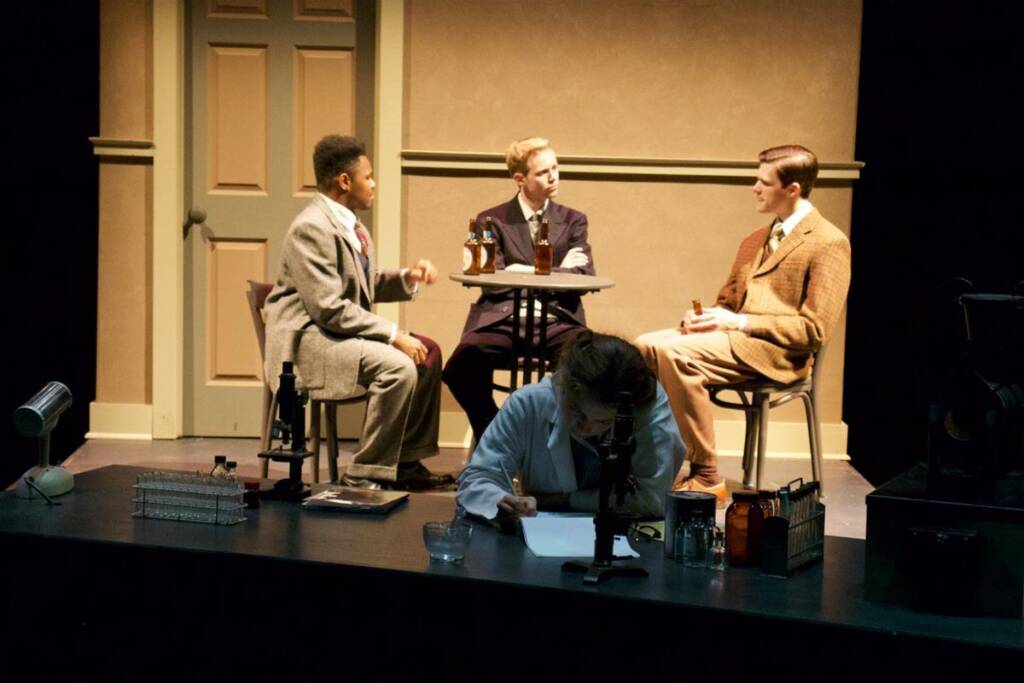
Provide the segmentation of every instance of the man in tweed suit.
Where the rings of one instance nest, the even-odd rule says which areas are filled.
[[[844,306],[850,278],[850,243],[844,234],[821,215],[808,200],[818,169],[816,156],[804,147],[793,145],[768,149],[760,153],[757,179],[753,187],[758,212],[774,215],[772,223],[756,230],[742,241],[730,273],[717,298],[716,304],[699,315],[689,309],[679,327],[643,334],[635,342],[665,388],[692,463],[688,479],[677,478],[674,489],[712,492],[723,502],[726,496],[725,483],[717,472],[712,407],[706,386],[748,380],[762,375],[785,384],[807,377],[814,353],[826,342]]]
[[[319,194],[294,220],[285,237],[278,279],[266,302],[267,322],[265,374],[271,386],[276,387],[283,361],[293,361],[299,385],[308,390],[311,398],[329,400],[350,397],[358,384],[367,388],[368,404],[360,446],[342,478],[347,485],[374,488],[426,489],[453,484],[452,476],[431,474],[419,461],[437,453],[441,358],[435,341],[399,330],[396,324],[371,312],[373,302],[411,300],[420,285],[436,282],[437,269],[425,259],[408,269],[378,272],[375,266],[372,240],[354,212],[372,207],[375,184],[363,144],[354,138],[330,135],[319,141],[312,156]]]

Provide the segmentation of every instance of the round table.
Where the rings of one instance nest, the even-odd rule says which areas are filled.
[[[490,289],[513,289],[513,341],[519,340],[521,344],[512,343],[510,363],[510,391],[519,387],[518,372],[521,357],[524,386],[532,381],[534,354],[534,327],[538,328],[538,346],[543,350],[547,337],[548,301],[552,293],[560,291],[594,292],[613,287],[615,283],[611,278],[570,273],[560,273],[554,272],[549,275],[503,271],[498,271],[492,274],[468,275],[461,273],[451,273],[448,278],[469,287],[478,287]],[[525,291],[526,314],[524,334],[520,335],[520,311]],[[541,304],[539,325],[535,319],[535,303],[538,299]],[[544,376],[544,362],[538,362],[538,381]],[[521,348],[521,355],[516,351]]]

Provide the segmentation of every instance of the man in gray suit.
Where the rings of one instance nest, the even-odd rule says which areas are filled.
[[[438,271],[428,260],[420,260],[411,268],[377,272],[371,238],[354,212],[371,208],[374,198],[373,172],[363,144],[354,138],[330,134],[318,142],[312,155],[319,194],[293,221],[284,240],[279,276],[266,302],[267,328],[265,374],[272,387],[277,385],[283,361],[294,361],[298,384],[315,399],[336,400],[354,395],[357,385],[367,388],[367,414],[359,447],[342,480],[349,486],[421,490],[454,484],[452,476],[432,474],[419,460],[437,454],[440,391],[441,352],[434,341],[399,330],[396,324],[371,312],[373,302],[412,300],[421,284],[434,284]]]

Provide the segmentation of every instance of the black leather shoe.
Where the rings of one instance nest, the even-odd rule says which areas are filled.
[[[351,477],[347,475],[342,475],[340,478],[340,483],[344,486],[356,488],[360,488],[370,490],[380,490],[383,488],[382,484],[374,480],[365,478]]]
[[[399,490],[414,491],[420,491],[451,488],[455,483],[455,478],[449,474],[433,474],[419,461],[407,465],[401,463],[398,468],[396,481],[392,483],[392,488]]]

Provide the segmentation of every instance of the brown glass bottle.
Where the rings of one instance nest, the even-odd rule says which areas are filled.
[[[470,275],[477,275],[480,271],[480,256],[481,244],[477,234],[477,227],[475,219],[470,219],[469,224],[468,238],[464,244],[463,255],[463,274]]]
[[[758,494],[752,491],[738,491],[733,494],[733,501],[726,513],[726,532],[725,536],[726,552],[731,566],[756,565],[760,563],[761,548],[763,540],[763,531],[764,511],[759,503]]]
[[[495,272],[495,260],[496,244],[493,235],[493,219],[489,217],[485,220],[483,235],[481,240],[479,256],[479,273],[484,274],[491,274]]]
[[[538,275],[550,275],[552,267],[552,246],[549,240],[549,224],[547,219],[542,220],[538,231],[535,243],[535,251],[534,272]]]

